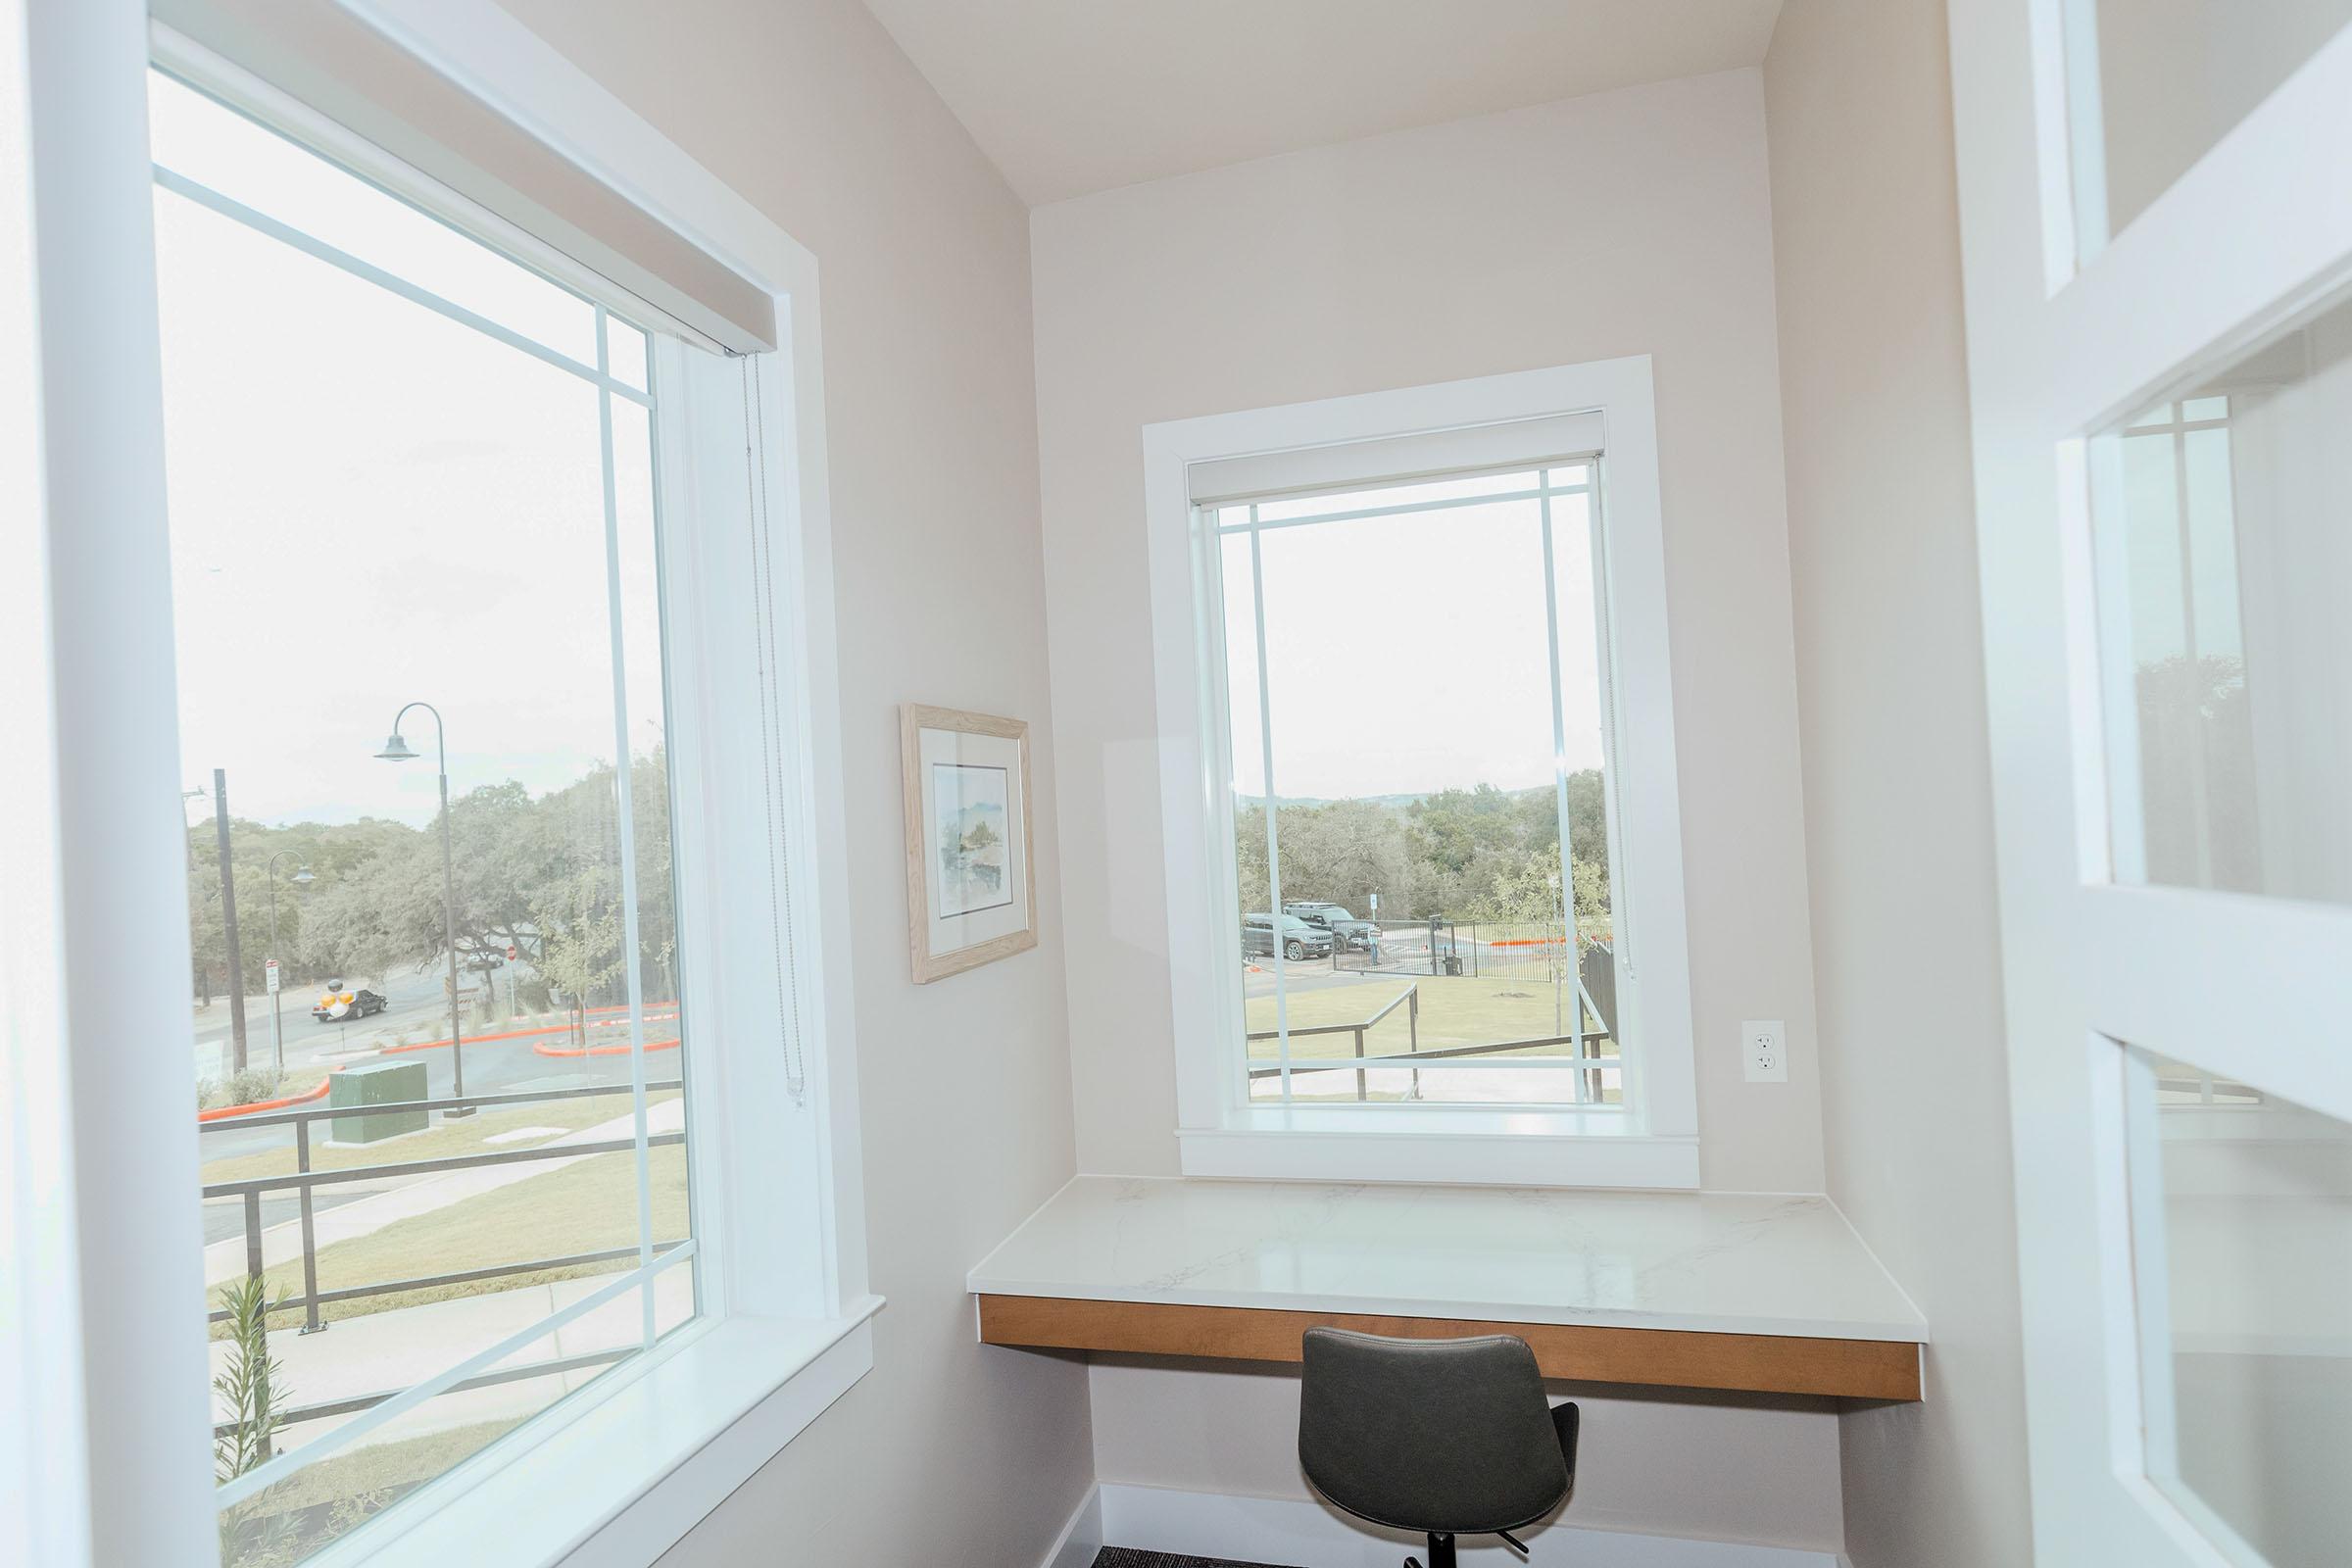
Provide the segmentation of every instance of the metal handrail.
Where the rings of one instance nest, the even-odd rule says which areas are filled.
[[[291,1190],[299,1195],[304,1293],[273,1303],[273,1309],[303,1307],[303,1334],[322,1332],[327,1326],[318,1313],[321,1304],[604,1261],[639,1253],[637,1247],[569,1255],[320,1292],[318,1282],[315,1190],[324,1187],[539,1160],[564,1159],[636,1150],[637,1138],[604,1140],[583,1144],[553,1143],[522,1150],[505,1150],[323,1171],[311,1166],[311,1132],[313,1123],[387,1113],[516,1104],[633,1094],[629,1085],[619,1084],[377,1102],[362,1106],[314,1106],[198,1124],[200,1134],[237,1128],[291,1126],[295,1134],[296,1170],[292,1173],[207,1184],[201,1190],[202,1199],[242,1199],[247,1276],[263,1274],[261,1201],[264,1194]],[[648,1147],[683,1145],[684,1133],[653,1134],[644,1140]],[[648,1093],[682,1088],[682,1079],[646,1084]],[[655,1251],[668,1250],[679,1242],[653,1243]],[[224,1321],[226,1310],[214,1310],[207,1321]]]
[[[445,1393],[454,1394],[538,1377],[549,1376],[614,1362],[636,1353],[641,1347],[631,1345],[495,1369],[453,1384]],[[284,1425],[358,1413],[399,1396],[406,1389],[394,1389],[292,1407],[281,1412]],[[241,1422],[215,1422],[214,1431],[216,1438],[228,1436],[237,1430]]]
[[[433,1174],[468,1168],[629,1151],[637,1147],[635,1138],[619,1138],[581,1144],[551,1143],[518,1150],[504,1150],[396,1163],[324,1170],[299,1170],[285,1175],[250,1178],[206,1185],[201,1191],[204,1198],[259,1196],[271,1191],[305,1189],[412,1175]],[[650,1134],[649,1147],[683,1143],[682,1133]],[[371,1105],[365,1108],[370,1114],[381,1107]]]
[[[1349,1071],[1387,1066],[1415,1066],[1434,1060],[1521,1050],[1578,1042],[1576,1035],[1556,1036],[1449,1047],[1335,1061],[1292,1062],[1291,1071]],[[1593,1054],[1568,1057],[1530,1058],[1531,1062],[1552,1063],[1589,1068],[1613,1064],[1612,1059]],[[1280,1063],[1253,1065],[1248,1070],[1251,1078],[1275,1075],[1282,1070]],[[1589,1043],[1609,1038],[1605,1033],[1589,1032],[1581,1038]]]
[[[632,1094],[629,1084],[617,1084],[369,1103],[366,1107],[318,1105],[227,1118],[199,1124],[199,1134],[335,1119],[396,1111],[431,1110],[469,1106],[478,1107]],[[647,1083],[648,1093],[683,1088],[680,1078]]]
[[[1298,1038],[1340,1033],[1352,1033],[1354,1056],[1365,1058],[1365,1034],[1400,1006],[1408,1004],[1408,1037],[1411,1049],[1417,1053],[1418,986],[1415,982],[1370,1017],[1355,1023],[1313,1026],[1302,1029],[1277,1029],[1245,1033],[1245,1053],[1249,1041],[1282,1037]],[[1366,1081],[1360,1071],[1357,1076],[1356,1091],[1359,1102],[1367,1099]],[[1283,1066],[1278,1062],[1270,1071],[1279,1073]],[[1250,1077],[1266,1075],[1252,1069]]]

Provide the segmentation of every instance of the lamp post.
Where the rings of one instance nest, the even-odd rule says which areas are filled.
[[[273,853],[269,861],[268,880],[270,928],[270,956],[268,963],[272,966],[278,962],[279,933],[274,895],[277,878],[276,865],[280,858],[297,858],[297,867],[288,881],[295,886],[306,886],[317,879],[309,866],[288,851]],[[272,1012],[272,1040],[275,1068],[282,1077],[285,1064],[282,1036],[281,985],[282,977],[273,966],[267,969]]]
[[[224,769],[213,769],[216,831],[230,1008],[232,1060],[232,1073],[242,1074],[248,1068],[248,1054],[241,956],[233,878],[230,818],[226,805]]]
[[[413,702],[400,709],[383,749],[374,755],[381,760],[403,762],[420,755],[408,746],[399,729],[402,721],[410,710],[420,708],[432,715],[436,724],[444,883],[445,944],[447,951],[453,1070],[453,1099],[464,1099],[461,1011],[458,955],[455,943],[455,916],[452,834],[446,756],[446,733],[442,716],[430,703]],[[446,1112],[449,1117],[471,1115],[471,1106],[459,1105]]]

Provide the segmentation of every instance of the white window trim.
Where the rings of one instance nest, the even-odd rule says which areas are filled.
[[[1696,1188],[1700,1171],[1654,405],[1648,357],[1641,356],[1152,424],[1143,433],[1163,836],[1167,870],[1167,946],[1175,1034],[1181,1168],[1187,1176]],[[1621,768],[1617,789],[1625,850],[1619,914],[1627,936],[1618,992],[1628,1037],[1627,1110],[1413,1107],[1405,1128],[1396,1107],[1246,1104],[1239,1068],[1239,934],[1217,891],[1231,882],[1232,824],[1216,681],[1214,559],[1187,476],[1192,464],[1576,414],[1598,414],[1604,432],[1604,517]]]
[[[216,1538],[202,1323],[151,1310],[154,1300],[192,1298],[196,1237],[153,1192],[184,1185],[197,1163],[193,1126],[171,1075],[132,1071],[108,1043],[184,1030],[184,1009],[165,987],[128,1009],[112,974],[185,970],[184,892],[155,874],[185,863],[164,781],[176,785],[176,698],[169,635],[88,644],[74,626],[170,625],[145,93],[151,35],[137,0],[44,7],[28,32],[24,0],[3,0],[12,46],[0,59],[31,133],[0,148],[27,180],[8,215],[10,235],[31,239],[41,358],[21,360],[0,405],[10,442],[36,450],[45,500],[24,558],[46,562],[41,612],[22,622],[53,657],[10,662],[9,695],[28,717],[25,840],[8,860],[13,920],[35,945],[3,997],[6,1084],[25,1089],[62,1136],[26,1147],[28,1168],[0,1174],[8,1254],[74,1264],[27,1278],[0,1331],[1,1385],[56,1392],[44,1459],[0,1445],[14,1492],[39,1499],[23,1532],[44,1561],[209,1561]],[[520,24],[495,9],[437,0],[336,0],[776,298],[780,350],[752,362],[762,381],[764,509],[772,521],[776,666],[787,730],[797,1005],[806,1052],[806,1104],[784,1103],[781,1065],[753,1052],[700,1061],[696,1115],[730,1101],[765,1111],[765,1136],[707,1139],[727,1172],[716,1190],[697,1171],[697,1202],[729,1185],[808,1193],[805,1215],[716,1197],[696,1221],[712,1236],[701,1320],[502,1443],[312,1561],[396,1565],[450,1561],[449,1520],[495,1520],[504,1561],[648,1564],[871,1367],[873,1296],[867,1291],[850,953],[815,911],[847,906],[848,885],[816,270],[813,256]],[[679,784],[756,822],[726,779]],[[681,889],[682,922],[725,891]],[[662,480],[668,509],[691,465],[672,462]],[[48,1068],[63,1040],[74,1068],[63,1083]],[[686,565],[696,594],[726,573]],[[695,707],[727,706],[706,679]],[[664,570],[681,565],[673,526]]]

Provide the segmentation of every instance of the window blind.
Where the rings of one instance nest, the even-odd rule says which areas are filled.
[[[351,12],[317,0],[152,0],[151,15],[172,28],[552,246],[725,348],[748,354],[774,349],[778,339],[772,297],[645,212],[629,198]]]
[[[1604,450],[1602,414],[1590,411],[1432,431],[1407,432],[1370,439],[1196,462],[1189,466],[1188,478],[1193,502],[1208,506],[1286,495],[1367,488],[1386,483],[1546,464],[1594,456]]]

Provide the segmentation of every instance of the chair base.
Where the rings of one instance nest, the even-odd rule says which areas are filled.
[[[1427,1538],[1428,1562],[1426,1568],[1457,1568],[1455,1540],[1453,1536],[1431,1533]],[[1407,1557],[1406,1568],[1425,1568],[1417,1557]]]

